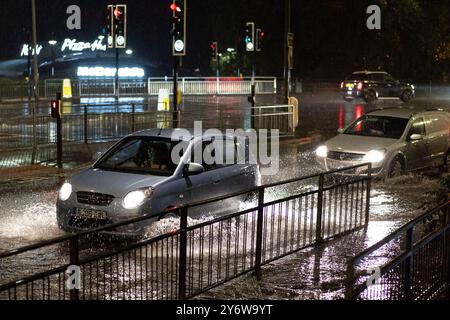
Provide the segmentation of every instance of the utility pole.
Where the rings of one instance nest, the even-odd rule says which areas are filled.
[[[173,58],[173,128],[178,127],[178,99],[178,67],[179,61],[178,56],[174,55]]]
[[[285,0],[285,21],[284,44],[284,98],[286,105],[288,102],[289,98],[289,94],[290,72],[288,64],[288,34],[290,33],[291,17],[291,1],[289,0]]]
[[[118,108],[119,96],[119,56],[119,48],[116,47],[115,52],[115,66],[116,70],[115,75],[115,92],[116,108]],[[116,110],[117,112],[119,111],[117,110]]]
[[[39,97],[39,78],[37,48],[37,33],[36,10],[36,0],[32,0],[32,36],[33,48],[30,53],[33,54],[33,76],[34,96],[35,100],[33,105],[32,114],[33,121],[32,130],[33,137],[32,140],[32,156],[31,163],[34,164],[36,159],[37,144],[36,135],[36,111],[38,103]]]

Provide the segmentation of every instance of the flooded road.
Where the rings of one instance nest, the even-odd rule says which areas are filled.
[[[244,276],[202,295],[201,299],[229,298],[244,299],[334,299],[343,297],[343,282],[346,259],[379,240],[401,225],[417,216],[435,203],[441,189],[438,174],[410,175],[385,182],[375,182],[372,187],[371,198],[370,221],[368,228],[314,248],[310,248],[271,263],[263,268],[262,280],[258,281],[252,276]],[[58,189],[65,176],[43,175],[32,179],[14,180],[0,185],[0,251],[7,250],[64,235],[57,227],[55,205]],[[303,137],[283,141],[280,147],[280,172],[275,176],[264,177],[263,184],[319,173],[322,169],[316,164],[314,150],[319,142],[335,134],[336,129],[348,123],[366,111],[366,106],[344,103],[329,102],[308,104],[301,107],[302,120],[300,127]],[[24,272],[36,271],[46,266],[65,263],[66,259],[60,247],[44,252],[40,252],[38,256],[27,256],[20,268]],[[147,235],[155,236],[175,229],[178,224],[177,219],[169,220],[151,226]],[[286,196],[290,191],[281,189],[275,191],[273,197]],[[13,265],[2,264],[2,271],[15,271]],[[206,218],[190,220],[190,224],[196,224],[210,219]],[[308,143],[301,144],[305,137],[309,137]],[[318,119],[315,124],[312,119]]]

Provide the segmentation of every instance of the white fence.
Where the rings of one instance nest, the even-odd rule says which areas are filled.
[[[179,82],[179,89],[186,95],[211,95],[215,94],[226,95],[246,95],[251,93],[251,78],[181,78]],[[255,78],[256,92],[258,94],[277,94],[277,81],[275,77],[260,77]],[[172,94],[173,90],[173,78],[148,78],[148,95],[157,95],[160,89],[168,89]]]
[[[251,78],[179,78],[179,89],[185,95],[248,95],[251,91]],[[172,78],[167,77],[163,78],[151,78],[139,80],[120,80],[119,85],[119,96],[157,96],[160,89],[168,89],[172,95],[173,89],[173,85]],[[71,79],[72,93],[73,97],[115,96],[115,79]],[[0,99],[27,98],[29,89],[26,83],[21,84],[7,85],[0,85]],[[39,93],[41,97],[54,97],[57,92],[62,92],[63,83],[63,79],[49,79],[40,82],[40,86]],[[260,77],[255,78],[256,94],[277,94],[277,81],[275,77]]]

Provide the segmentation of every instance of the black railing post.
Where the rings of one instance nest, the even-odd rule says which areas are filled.
[[[355,273],[353,260],[351,260],[347,262],[347,269],[346,284],[345,299],[348,300],[353,300],[354,298],[354,293]]]
[[[135,105],[133,102],[132,107],[131,122],[131,132],[132,134],[135,130]]]
[[[318,199],[317,206],[316,227],[316,243],[320,243],[323,241],[322,230],[322,225],[323,205],[323,196],[324,180],[324,176],[322,173],[319,177],[318,188]]]
[[[372,169],[372,165],[370,162],[368,165],[368,175],[366,193],[366,199],[365,218],[365,223],[366,227],[367,227],[369,223],[370,213],[370,199],[371,189],[372,175],[371,173]]]
[[[256,232],[255,255],[255,274],[259,280],[261,276],[262,254],[262,238],[263,230],[264,208],[264,188],[260,188],[258,191],[258,204],[257,219]]]
[[[88,110],[87,105],[84,105],[84,143],[87,144],[88,142]]]
[[[179,258],[179,286],[178,297],[180,301],[186,299],[186,287],[187,265],[187,223],[188,207],[182,207],[180,213],[180,235]]]
[[[445,245],[444,249],[446,261],[446,275],[447,273],[446,280],[446,294],[447,300],[450,296],[450,238],[449,229],[445,229],[444,233],[444,237]],[[448,194],[447,204],[446,204],[444,212],[445,212],[445,223],[444,228],[448,228],[447,227],[450,223],[450,212],[449,208],[450,200],[450,194]]]
[[[69,245],[70,265],[73,266],[79,266],[79,245],[78,238],[79,237],[75,236],[71,238],[70,237]],[[75,288],[70,290],[70,300],[79,300],[79,288]]]
[[[410,255],[405,259],[405,269],[404,288],[405,292],[404,293],[404,299],[407,300],[411,300],[412,269],[413,251],[412,253],[413,245],[413,227],[411,227],[407,230],[406,237],[406,253]]]

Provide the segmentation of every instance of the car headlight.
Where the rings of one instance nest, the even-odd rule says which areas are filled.
[[[153,190],[150,188],[146,188],[148,189],[145,189],[133,191],[127,194],[123,200],[122,205],[125,209],[129,210],[137,208],[141,206],[147,198],[151,197]]]
[[[72,193],[72,185],[69,183],[64,183],[61,188],[59,192],[59,198],[61,201],[65,201],[69,199]]]
[[[323,146],[325,145],[318,147],[316,150],[316,154],[317,156],[322,158],[327,157],[328,151],[328,150],[327,146]]]
[[[384,160],[386,151],[384,150],[371,150],[363,157],[363,161],[365,162],[378,163],[383,161]]]

